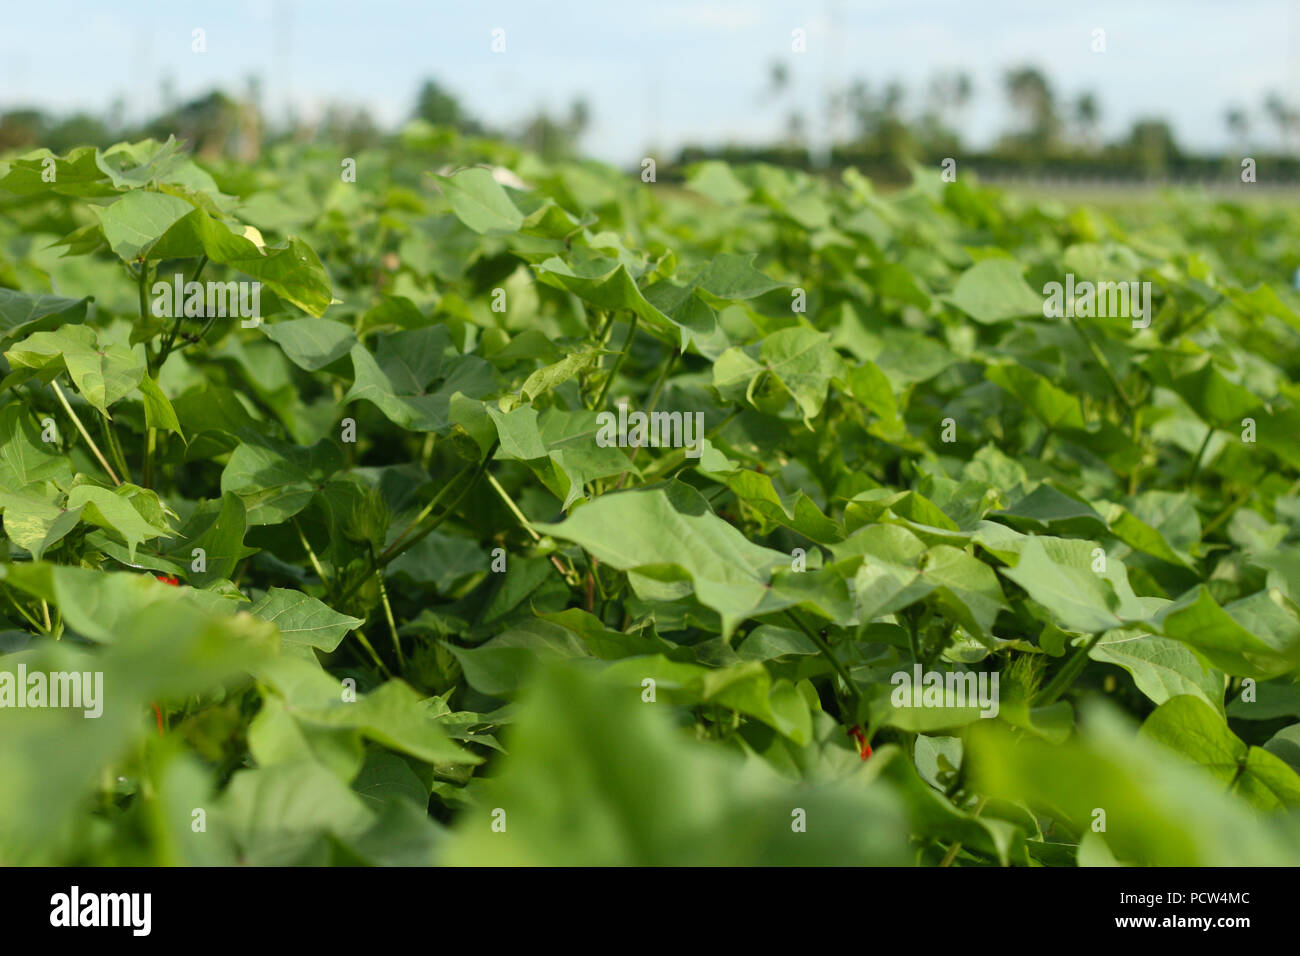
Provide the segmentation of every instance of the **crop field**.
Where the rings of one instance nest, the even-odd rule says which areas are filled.
[[[907,189],[882,191],[852,168],[829,178],[755,163],[621,171],[592,161],[559,161],[415,121],[389,147],[356,152],[281,143],[253,164],[195,158],[175,140],[9,153],[0,163],[0,863],[12,865],[866,865],[905,866],[1296,865],[1300,855],[1300,352],[1300,214],[1294,204],[1178,194],[1102,207],[996,189],[919,164]]]

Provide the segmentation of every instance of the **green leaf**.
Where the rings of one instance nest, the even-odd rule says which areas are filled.
[[[376,819],[364,800],[320,764],[307,761],[242,770],[233,776],[218,808],[229,828],[243,863],[256,866],[323,865],[329,861],[328,837],[344,839],[361,837]]]
[[[491,365],[474,355],[456,356],[446,328],[438,326],[385,335],[381,340],[374,355],[359,342],[350,349],[356,378],[344,401],[365,400],[372,402],[395,424],[412,430],[442,432],[450,427],[450,402],[457,391],[470,398],[483,398],[493,389]]]
[[[363,624],[363,620],[338,613],[317,599],[298,591],[273,587],[249,610],[253,615],[277,625],[284,640],[293,643],[305,644],[329,652],[334,651],[347,633]]]
[[[757,349],[729,349],[718,358],[713,371],[713,384],[726,400],[737,400],[743,397],[753,403],[755,390],[762,378],[770,376],[794,399],[806,422],[819,413],[824,403],[831,378],[839,375],[843,362],[830,343],[830,335],[801,326],[776,331],[765,338]]]
[[[242,545],[248,527],[247,510],[242,499],[234,493],[228,492],[217,501],[203,502],[192,514],[179,534],[179,543],[171,550],[183,564],[189,565],[188,581],[195,586],[204,586],[233,575],[239,561],[254,551]],[[202,549],[204,570],[194,570],[195,549]]]
[[[508,742],[511,757],[502,775],[484,780],[483,799],[459,820],[444,861],[448,865],[697,865],[809,864],[832,861],[888,865],[905,858],[900,812],[890,793],[877,787],[825,784],[794,789],[771,774],[686,738],[673,727],[663,704],[642,703],[640,686],[628,690],[563,670],[552,670],[540,679]],[[795,807],[826,826],[794,833]],[[585,793],[585,811],[575,817],[566,810],[564,794]],[[507,840],[493,830],[493,808],[504,808]]]
[[[1261,592],[1222,608],[1202,584],[1164,609],[1154,618],[1153,623],[1164,636],[1188,645],[1216,666],[1230,674],[1264,680],[1286,673],[1294,668],[1300,656],[1300,621],[1273,600],[1269,592]]]
[[[534,267],[538,281],[572,293],[603,310],[630,310],[651,328],[674,335],[684,348],[689,342],[691,333],[705,337],[713,332],[715,325],[711,312],[707,316],[696,312],[675,317],[664,313],[646,298],[623,262],[607,257],[578,257],[569,262],[556,256],[549,258]]]
[[[110,248],[123,260],[144,259],[148,252],[176,223],[196,211],[196,207],[187,201],[165,193],[145,190],[132,190],[108,205],[91,207],[99,222]]]
[[[124,260],[159,260],[207,256],[212,262],[228,266],[261,282],[278,296],[314,316],[321,316],[333,299],[329,278],[314,251],[303,241],[293,236],[269,247],[248,236],[247,229],[216,220],[202,209],[167,193],[138,190],[129,192],[108,206],[93,208],[111,248]]]
[[[1021,266],[1012,259],[997,257],[976,263],[961,275],[947,300],[978,322],[985,324],[993,324],[1021,317],[1043,315],[1044,298],[1032,290],[1023,279]]]
[[[1046,484],[1042,484],[1007,509],[991,512],[990,517],[996,516],[1021,531],[1045,532],[1057,535],[1105,535],[1109,530],[1104,520],[1092,507]]]
[[[508,235],[517,232],[524,222],[524,217],[488,169],[470,168],[461,171],[450,177],[436,176],[456,215],[465,225],[481,235]]]
[[[316,371],[330,364],[348,353],[356,342],[356,335],[349,327],[341,323],[318,318],[304,318],[271,323],[264,326],[267,336],[278,344],[290,360],[307,371]]]
[[[519,627],[510,628],[477,647],[471,648],[448,647],[459,662],[470,686],[487,695],[500,697],[513,695],[526,685],[539,666],[545,661],[587,656],[588,652],[573,632],[561,625],[542,620],[526,620]]]
[[[72,478],[71,466],[65,456],[58,454],[56,446],[41,439],[41,431],[33,421],[27,409],[22,404],[14,403],[0,409],[0,489],[12,492],[18,492],[37,482],[51,481],[64,482]]]
[[[1077,556],[1070,564],[1060,563],[1056,558],[1066,556],[1060,552],[1055,556],[1048,553],[1039,537],[1028,539],[1020,554],[1016,567],[1000,569],[1003,575],[1025,589],[1033,600],[1045,607],[1060,626],[1068,630],[1087,632],[1106,631],[1123,626],[1121,597],[1116,590],[1116,584],[1124,579],[1124,566],[1109,560],[1106,573],[1095,572]]]
[[[1012,362],[987,365],[984,376],[1017,399],[1049,429],[1067,428],[1081,430],[1086,426],[1078,397],[1055,386],[1050,380],[1023,366]]]
[[[53,545],[75,527],[81,513],[81,508],[68,512],[57,504],[58,492],[49,488],[43,493],[36,486],[20,493],[0,493],[0,510],[4,515],[4,532],[10,541],[32,553],[34,560],[40,560],[43,552]]]
[[[1180,695],[1190,695],[1200,698],[1222,715],[1224,679],[1223,672],[1206,664],[1188,647],[1174,640],[1131,630],[1117,630],[1106,634],[1089,652],[1090,658],[1122,667],[1131,674],[1138,689],[1158,705]]]
[[[741,533],[712,513],[703,497],[691,487],[675,482],[665,486],[604,495],[578,509],[562,524],[536,524],[538,530],[579,544],[604,563],[652,581],[686,585],[702,603],[722,615],[724,635],[729,635],[736,625],[762,608],[775,610],[794,602],[784,601],[771,594],[771,572],[777,566],[789,566],[789,555],[752,544]],[[619,528],[619,535],[610,537],[608,528]]]
[[[49,295],[30,295],[0,287],[0,345],[34,332],[51,330],[62,324],[78,324],[84,321],[91,298],[71,298]]]
[[[83,520],[117,532],[125,541],[132,561],[139,543],[159,537],[171,537],[173,532],[166,524],[158,521],[142,509],[151,493],[134,485],[124,484],[113,490],[87,485],[76,487],[69,493],[65,507],[70,510],[81,508]]]
[[[173,432],[184,438],[179,422],[172,404],[154,379],[146,374],[141,380],[138,387],[143,398],[147,427]]]
[[[1080,735],[1060,746],[1029,736],[1013,737],[1009,730],[987,720],[973,726],[966,740],[965,760],[974,786],[991,797],[1026,803],[1032,808],[1051,808],[1055,818],[1077,833],[1090,832],[1098,808],[1106,811],[1106,842],[1122,862],[1160,866],[1283,865],[1300,847],[1295,834],[1269,821],[1224,792],[1223,785],[1149,739],[1134,735],[1127,722],[1109,708],[1094,707],[1086,711]]]
[[[1181,696],[1170,699],[1155,710],[1143,724],[1141,734],[1176,751],[1212,774],[1227,788],[1239,793],[1252,805],[1267,811],[1300,807],[1300,776],[1275,755],[1259,747],[1249,747],[1229,729],[1223,717],[1197,697]]]
[[[292,446],[245,431],[244,440],[232,453],[221,476],[221,493],[236,493],[245,501],[249,525],[277,524],[305,509],[326,479],[343,466],[343,459],[338,445],[329,440],[323,440],[311,448]]]
[[[66,368],[78,390],[89,404],[106,415],[110,406],[137,388],[145,375],[145,364],[133,351],[117,344],[102,346],[93,330],[85,325],[64,326],[56,332],[37,332],[11,347],[5,354],[16,374],[24,370],[41,373],[45,381],[51,380],[60,368]]]
[[[448,739],[411,686],[391,679],[363,697],[347,691],[338,680],[320,670],[317,664],[290,657],[282,657],[274,663],[261,668],[260,674],[283,698],[293,718],[305,729],[355,731],[369,739],[428,763],[470,765],[481,763],[481,759]]]

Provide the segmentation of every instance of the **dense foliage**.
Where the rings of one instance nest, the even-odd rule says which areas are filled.
[[[415,123],[395,148],[354,156],[283,145],[255,165],[199,165],[169,140],[0,160],[0,498],[7,555],[0,567],[0,673],[102,672],[102,715],[54,707],[0,708],[0,861],[11,863],[393,863],[1286,864],[1300,859],[1300,607],[1300,316],[1287,281],[1300,262],[1294,210],[1173,197],[1111,212],[1018,200],[917,167],[910,189],[883,196],[851,169],[835,184],[771,167],[701,163],[678,188],[590,163],[557,164]],[[1152,283],[1148,327],[1122,316],[1045,317],[1043,287],[1065,278]],[[158,306],[157,283],[259,281],[261,323]],[[602,417],[620,408],[704,420],[694,448],[601,441]],[[898,675],[998,676],[996,717],[966,701],[897,699]]]

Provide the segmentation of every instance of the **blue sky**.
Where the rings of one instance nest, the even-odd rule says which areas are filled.
[[[291,102],[307,117],[334,101],[364,104],[382,124],[395,124],[409,114],[421,78],[434,75],[490,124],[509,128],[540,106],[560,112],[578,94],[588,99],[594,119],[582,146],[590,154],[631,166],[650,149],[672,149],[686,142],[762,142],[783,130],[788,113],[797,109],[815,135],[824,129],[825,90],[859,76],[877,88],[893,77],[919,91],[938,70],[965,69],[975,81],[974,99],[957,121],[968,142],[983,146],[1011,122],[1000,79],[1008,66],[1029,63],[1045,69],[1062,98],[1092,89],[1103,104],[1103,132],[1113,134],[1144,114],[1168,117],[1182,144],[1212,151],[1229,145],[1223,115],[1229,104],[1240,103],[1256,114],[1252,140],[1271,145],[1278,135],[1259,110],[1266,92],[1276,90],[1300,103],[1300,0],[816,0],[800,3],[771,0],[512,0],[339,1],[331,0],[134,0],[130,4],[64,0],[31,3],[0,0],[6,29],[0,36],[0,109],[30,103],[56,111],[103,110],[119,96],[133,119],[149,114],[160,106],[160,79],[168,76],[181,99],[219,86],[238,93],[249,75],[259,74],[274,118]],[[789,64],[792,87],[775,102],[764,91],[769,64],[778,58]],[[791,53],[791,30],[806,30],[808,52]],[[494,54],[490,48],[493,28],[505,29],[506,52]],[[193,29],[206,30],[207,53],[191,51]],[[1089,49],[1095,28],[1106,30],[1106,53]]]

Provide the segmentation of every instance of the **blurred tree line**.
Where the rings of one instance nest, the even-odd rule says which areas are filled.
[[[773,63],[760,99],[787,111],[784,134],[767,146],[689,146],[681,151],[681,162],[720,157],[736,163],[756,159],[801,167],[856,165],[877,179],[907,181],[910,162],[934,163],[951,156],[982,171],[1010,175],[1042,175],[1132,179],[1221,177],[1227,168],[1239,170],[1242,157],[1251,156],[1272,179],[1300,183],[1300,158],[1296,157],[1300,128],[1300,112],[1275,92],[1267,95],[1254,113],[1239,104],[1229,109],[1222,119],[1234,146],[1227,155],[1198,155],[1181,148],[1168,121],[1158,117],[1139,118],[1124,132],[1105,142],[1102,137],[1103,108],[1096,93],[1084,90],[1071,97],[1060,97],[1043,71],[1027,65],[1004,72],[1001,93],[1012,115],[1012,125],[984,149],[965,149],[958,130],[975,94],[974,82],[963,72],[945,72],[934,75],[922,90],[909,90],[897,80],[874,87],[860,79],[829,95],[820,115],[812,116],[804,109],[783,106],[791,83],[787,66],[779,61]],[[822,123],[833,132],[828,154],[817,157],[808,142],[813,123]],[[1260,145],[1259,133],[1272,133],[1276,145],[1270,148]]]
[[[910,162],[934,163],[951,156],[984,173],[1142,179],[1218,177],[1250,155],[1272,181],[1300,182],[1300,111],[1274,92],[1253,111],[1236,104],[1222,118],[1235,148],[1223,156],[1194,155],[1180,147],[1168,122],[1157,117],[1139,119],[1122,135],[1102,141],[1103,108],[1096,95],[1088,90],[1062,98],[1042,71],[1029,65],[1006,71],[1001,91],[1014,123],[988,147],[974,151],[964,148],[958,131],[977,91],[968,75],[960,72],[937,73],[921,90],[910,90],[896,80],[875,87],[860,79],[828,95],[820,116],[788,104],[792,80],[784,62],[770,65],[758,108],[786,110],[784,131],[765,146],[698,145],[680,150],[679,165],[709,157],[741,162],[759,160],[809,168],[855,165],[877,179],[906,181]],[[60,117],[34,109],[14,109],[0,114],[0,152],[46,146],[58,154],[78,145],[106,146],[118,141],[174,134],[203,158],[229,157],[251,162],[268,146],[283,140],[326,142],[352,152],[385,142],[391,133],[379,128],[366,108],[335,103],[308,122],[293,115],[277,125],[268,122],[259,82],[254,77],[239,96],[217,91],[180,103],[164,82],[162,112],[145,122],[125,123],[123,104],[118,100],[101,117],[84,112]],[[419,89],[410,116],[469,135],[511,140],[554,160],[579,155],[581,138],[590,125],[590,109],[580,98],[558,116],[540,108],[512,128],[494,129],[471,114],[452,91],[430,78]],[[809,146],[814,122],[830,130],[830,146],[817,156]],[[1280,148],[1260,149],[1259,133],[1270,132]]]
[[[263,106],[260,81],[253,77],[238,97],[216,90],[186,102],[176,103],[167,82],[162,89],[163,108],[158,115],[144,122],[130,123],[123,121],[123,103],[115,102],[103,117],[83,112],[61,117],[32,108],[15,109],[0,113],[0,152],[46,147],[59,155],[76,146],[91,145],[105,147],[117,142],[148,137],[163,139],[173,134],[201,157],[210,159],[223,156],[246,161],[254,161],[263,149],[282,141],[318,141],[351,151],[384,144],[392,134],[379,128],[366,108],[344,104],[331,104],[310,122],[292,115],[282,124],[270,124]],[[453,93],[430,78],[419,89],[411,117],[454,129],[463,134],[513,140],[553,160],[577,155],[580,138],[589,125],[590,111],[585,101],[576,99],[565,114],[555,116],[541,108],[513,129],[492,129],[468,112]]]

